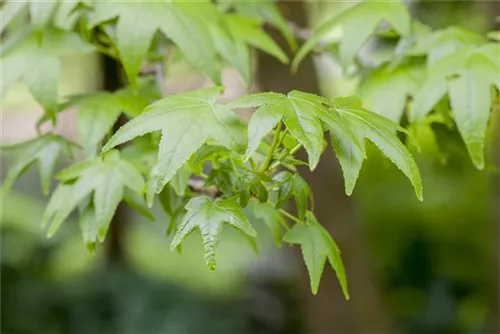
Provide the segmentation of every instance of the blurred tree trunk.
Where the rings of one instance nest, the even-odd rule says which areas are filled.
[[[351,301],[345,301],[334,273],[329,266],[324,272],[318,295],[314,296],[310,292],[308,275],[304,265],[300,291],[306,315],[306,324],[305,333],[390,333],[388,318],[377,290],[376,282],[370,269],[370,262],[365,249],[361,228],[357,223],[352,203],[345,194],[342,173],[332,151],[328,149],[314,173],[302,169],[302,174],[310,184],[315,197],[315,213],[318,219],[334,237],[343,253],[351,295]],[[258,61],[257,82],[261,90],[286,93],[294,89],[312,93],[320,93],[314,64],[311,56],[304,60],[296,74],[292,75],[289,65],[283,65],[267,54],[259,53]],[[288,19],[301,27],[307,26],[307,13],[304,2],[299,1],[279,3]],[[277,33],[269,31],[285,50],[287,45]],[[303,267],[300,250],[296,248],[297,263]]]
[[[120,203],[110,224],[109,230],[107,235],[108,241],[107,258],[108,264],[112,265],[119,264],[123,264],[123,257],[124,253],[123,246],[123,236],[128,217],[127,207],[123,203]],[[103,86],[104,90],[112,92],[117,90],[123,87],[123,79],[120,64],[114,59],[105,55],[102,57],[103,79]],[[122,114],[118,119],[113,129],[114,132],[127,121],[126,117]]]

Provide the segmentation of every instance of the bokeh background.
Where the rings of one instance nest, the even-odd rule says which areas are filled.
[[[446,148],[439,148],[431,131],[420,138],[420,150],[414,150],[424,180],[425,202],[417,202],[409,184],[399,171],[374,151],[370,153],[353,196],[345,196],[341,171],[332,153],[327,151],[315,173],[300,171],[310,183],[316,198],[316,215],[332,234],[342,251],[351,292],[351,301],[344,301],[333,271],[326,269],[317,296],[311,296],[307,274],[299,250],[286,246],[277,249],[271,238],[259,240],[260,253],[256,254],[238,234],[227,229],[218,250],[218,270],[212,274],[205,268],[199,238],[189,236],[181,253],[171,252],[165,231],[170,221],[157,205],[154,209],[156,222],[150,223],[125,206],[119,208],[106,244],[93,255],[88,254],[82,241],[75,217],[67,221],[55,237],[48,239],[39,224],[47,199],[42,196],[35,170],[30,169],[1,202],[1,328],[3,333],[372,333],[500,333],[499,262],[500,196],[498,166],[500,162],[498,140],[499,116],[495,113],[488,139],[490,168],[481,172],[474,169],[457,134],[440,128],[440,135],[448,137]],[[356,90],[358,82],[341,72],[328,55],[311,56],[293,77],[289,69],[265,55],[257,54],[254,90],[286,91],[297,89],[332,96],[348,95]],[[500,5],[497,1],[413,1],[409,3],[412,14],[435,29],[458,23],[481,34],[494,29]],[[119,69],[110,60],[94,55],[63,58],[59,93],[63,95],[118,88]],[[16,143],[36,136],[34,124],[42,111],[20,84],[2,102],[2,145]],[[299,26],[317,25],[354,2],[280,1],[284,14]],[[210,85],[180,59],[169,68],[165,80],[165,91],[170,94]],[[234,70],[224,71],[225,99],[231,100],[246,92]],[[372,39],[363,50],[363,58],[384,59],[384,48],[391,40]],[[76,139],[74,112],[65,112],[56,131]],[[257,230],[266,228],[249,210],[248,214]],[[8,168],[11,157],[3,155],[2,172]]]

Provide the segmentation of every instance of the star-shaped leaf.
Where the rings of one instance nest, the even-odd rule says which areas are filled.
[[[247,159],[253,154],[261,141],[276,125],[282,119],[289,132],[307,151],[309,158],[309,164],[311,171],[316,167],[323,149],[323,127],[330,132],[333,147],[342,166],[346,183],[346,193],[351,194],[365,157],[364,142],[365,138],[374,143],[409,179],[413,185],[418,198],[422,199],[422,186],[419,171],[415,161],[404,145],[400,142],[395,133],[399,126],[388,119],[377,114],[363,109],[359,100],[354,98],[340,98],[332,101],[320,96],[296,91],[292,91],[286,95],[275,93],[265,93],[246,96],[230,104],[230,108],[251,107],[260,106],[252,116],[249,123],[249,143],[246,155]]]
[[[411,116],[411,121],[418,121],[423,119],[447,93],[451,102],[452,115],[465,142],[470,155],[476,167],[480,169],[484,168],[484,146],[486,129],[492,105],[492,85],[500,90],[500,66],[498,62],[498,56],[500,52],[500,45],[491,43],[478,48],[472,47],[464,49],[460,52],[452,54],[440,60],[428,68],[428,75],[427,79],[416,96],[412,107]]]
[[[17,155],[17,159],[12,164],[2,184],[2,193],[6,193],[11,187],[14,182],[34,163],[38,163],[38,166],[43,193],[47,195],[50,190],[52,176],[57,162],[60,155],[72,156],[71,143],[59,135],[50,134],[46,134],[36,138],[16,145],[0,148],[6,152],[11,151]]]
[[[44,108],[47,114],[54,118],[58,107],[58,91],[59,69],[60,68],[59,57],[60,56],[89,52],[93,50],[91,46],[83,42],[77,34],[60,30],[52,29],[45,29],[41,42],[38,35],[34,32],[32,32],[20,39],[2,53],[0,61],[2,62],[2,81],[0,85],[0,95],[3,96],[12,84],[19,80],[27,84],[33,96]]]
[[[159,30],[177,46],[192,65],[207,75],[216,83],[220,83],[220,67],[216,50],[208,29],[203,23],[184,9],[182,3],[170,2],[131,2],[99,1],[94,4],[94,9],[90,19],[90,27],[117,17],[118,21],[116,27],[116,40],[118,51],[128,77],[134,83],[141,66],[150,47],[154,34]],[[192,3],[184,5],[198,6]]]
[[[378,68],[373,71],[363,80],[359,90],[360,97],[362,98],[364,106],[368,109],[386,117],[395,122],[399,123],[406,107],[408,97],[415,95],[419,89],[425,77],[425,69],[422,63],[411,63],[409,64],[401,64],[394,69],[389,65],[385,65]]]
[[[190,200],[186,206],[187,212],[180,224],[174,237],[171,244],[171,250],[177,248],[187,236],[197,228],[200,232],[205,254],[205,260],[209,270],[215,270],[216,266],[216,249],[224,223],[242,232],[251,237],[255,237],[257,234],[250,224],[237,202],[232,199],[228,199],[212,201],[211,199],[205,196],[200,196]]]
[[[144,113],[128,122],[116,132],[102,150],[105,151],[127,141],[150,132],[161,130],[162,134],[158,154],[158,161],[150,172],[154,183],[148,192],[150,204],[152,204],[152,192],[159,193],[175,174],[180,167],[204,144],[208,142],[213,142],[230,149],[237,149],[245,143],[245,132],[244,127],[238,117],[226,106],[216,103],[216,99],[221,91],[221,87],[210,88],[172,96],[158,101],[149,106]]]
[[[378,2],[370,1],[363,1],[344,11],[326,22],[319,27],[301,48],[293,60],[292,67],[294,71],[309,52],[335,29],[342,28],[342,36],[340,40],[340,60],[345,65],[349,65],[361,47],[374,32],[379,25],[383,20],[387,21],[400,35],[408,35],[410,32],[410,16],[404,4],[399,1]]]
[[[336,244],[329,234],[317,221],[312,212],[308,211],[306,214],[306,223],[299,223],[294,225],[284,236],[284,241],[288,243],[297,244],[301,245],[302,253],[310,276],[311,288],[313,294],[317,294],[322,273],[327,259],[336,273],[346,299],[349,299],[345,270],[342,261],[340,251]]]
[[[56,177],[62,181],[52,195],[43,218],[43,226],[50,224],[48,233],[51,237],[71,213],[78,205],[86,202],[91,195],[91,202],[94,208],[94,217],[90,220],[92,224],[91,228],[97,240],[102,242],[107,232],[109,225],[118,205],[124,197],[125,187],[137,193],[141,193],[144,187],[144,180],[140,173],[128,162],[120,158],[118,151],[113,150],[102,156],[70,166],[59,173]]]

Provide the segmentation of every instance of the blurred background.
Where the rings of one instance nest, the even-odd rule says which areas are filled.
[[[1,202],[1,327],[3,333],[379,333],[500,333],[499,284],[500,263],[499,258],[500,189],[498,172],[493,168],[482,172],[475,170],[457,134],[440,130],[447,137],[446,160],[431,131],[420,137],[420,150],[414,152],[420,166],[424,184],[425,202],[418,202],[403,175],[375,151],[370,152],[352,198],[345,195],[342,174],[332,153],[327,151],[315,173],[301,171],[310,184],[316,199],[316,217],[331,233],[342,251],[351,293],[351,301],[344,300],[334,274],[329,267],[325,270],[317,297],[311,295],[308,278],[299,250],[285,245],[277,249],[271,237],[259,241],[260,254],[256,254],[239,234],[228,229],[218,249],[218,269],[212,274],[205,267],[199,238],[193,236],[187,239],[181,253],[169,251],[170,241],[165,232],[170,221],[157,204],[154,208],[156,223],[149,222],[128,208],[120,206],[106,243],[93,255],[88,254],[81,239],[76,216],[69,220],[53,238],[47,239],[39,223],[47,200],[42,196],[36,171],[31,168]],[[326,54],[308,58],[293,77],[289,68],[262,54],[257,55],[254,91],[287,91],[295,89],[335,96],[347,95],[355,92],[358,82],[342,73]],[[495,17],[500,15],[500,3],[493,1],[418,1],[409,3],[412,13],[424,23],[436,28],[459,24],[480,33],[495,29]],[[62,58],[60,95],[119,88],[119,70],[114,62],[96,55]],[[36,136],[34,124],[42,113],[23,85],[13,88],[2,102],[2,145],[19,142]],[[349,6],[354,2],[280,1],[285,16],[299,26],[316,25]],[[211,84],[179,60],[166,72],[165,89],[167,95]],[[223,99],[231,100],[246,92],[238,75],[228,68],[223,74],[227,90]],[[490,162],[500,165],[498,116],[496,112],[489,136]],[[76,139],[75,113],[62,113],[57,132]],[[379,53],[384,41],[374,39],[363,49],[363,56],[371,57]],[[257,230],[266,227],[249,209],[248,214]],[[2,156],[2,173],[9,167],[11,156]]]

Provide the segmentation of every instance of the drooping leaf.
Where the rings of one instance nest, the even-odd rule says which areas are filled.
[[[34,31],[18,41],[1,55],[2,69],[2,81],[0,85],[0,95],[3,96],[14,82],[18,81],[22,81],[27,84],[33,96],[44,108],[47,114],[54,117],[58,107],[58,89],[59,69],[60,65],[59,60],[59,56],[90,52],[93,50],[91,46],[85,43],[74,33],[53,29],[45,29],[43,35],[42,41],[39,41],[38,37]]]
[[[216,266],[216,247],[222,231],[224,223],[238,230],[251,237],[255,237],[256,233],[248,221],[238,204],[232,199],[219,200],[213,201],[205,196],[192,198],[186,206],[187,212],[180,224],[174,237],[171,244],[171,251],[179,246],[186,237],[197,228],[200,232],[205,254],[205,260],[209,270],[215,270]]]
[[[381,2],[363,1],[344,11],[327,21],[318,28],[302,47],[296,55],[291,66],[295,71],[299,64],[305,57],[320,41],[328,43],[330,41],[323,41],[334,29],[341,28],[342,32],[342,36],[339,42],[340,56],[341,62],[345,65],[349,65],[360,48],[375,31],[376,29],[383,20],[388,22],[400,35],[408,35],[410,32],[410,17],[408,12],[403,3],[399,1]]]
[[[158,154],[158,160],[151,172],[151,177],[154,181],[152,192],[159,193],[183,164],[204,144],[211,141],[230,149],[236,149],[245,143],[244,128],[237,116],[225,106],[216,103],[216,99],[222,90],[219,86],[177,95],[160,100],[152,104],[144,113],[130,121],[118,130],[105,146],[102,151],[106,151],[115,146],[132,139],[150,132],[161,130],[162,134]],[[150,196],[150,204],[152,204],[152,196]]]
[[[95,216],[92,220],[92,230],[97,231],[97,238],[101,243],[106,235],[109,225],[118,205],[123,199],[125,186],[140,195],[144,187],[144,182],[140,173],[128,162],[120,158],[118,151],[113,150],[100,157],[73,165],[58,173],[57,177],[61,182],[52,195],[43,218],[43,226],[50,224],[48,234],[52,236],[75,208],[89,196],[92,196],[92,201]]]
[[[301,246],[303,256],[309,273],[311,284],[311,289],[313,294],[317,294],[322,273],[327,259],[335,272],[342,288],[345,298],[349,299],[345,270],[342,261],[340,251],[334,241],[329,234],[317,221],[312,212],[308,211],[306,214],[306,223],[295,224],[284,236],[284,241],[288,243],[297,244]]]
[[[37,162],[43,192],[46,196],[49,194],[51,182],[55,167],[60,155],[71,156],[71,143],[59,135],[50,134],[46,134],[37,138],[12,146],[6,147],[2,147],[2,151],[6,152],[11,151],[17,155],[16,159],[12,164],[3,182],[1,189],[2,193],[6,193],[17,179],[33,164]]]
[[[427,79],[416,96],[411,113],[411,121],[418,121],[423,119],[448,92],[450,100],[452,115],[465,142],[472,160],[478,169],[484,168],[484,145],[486,129],[492,104],[491,91],[493,86],[500,88],[500,66],[498,62],[493,60],[495,51],[500,51],[500,47],[493,44],[487,44],[479,48],[471,47],[464,49],[459,53],[452,54],[440,60],[429,67]]]

